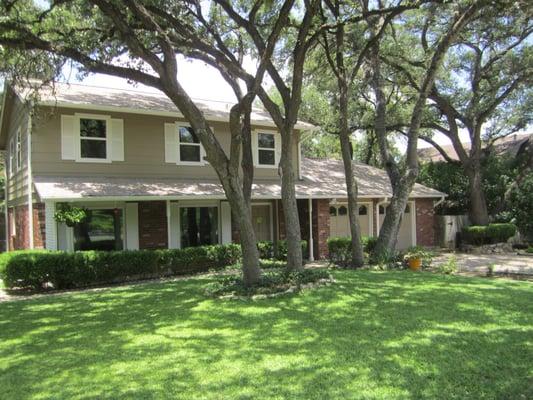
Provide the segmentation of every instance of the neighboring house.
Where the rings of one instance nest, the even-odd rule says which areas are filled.
[[[151,93],[58,83],[54,90],[42,89],[39,99],[29,105],[23,101],[24,92],[7,87],[0,127],[0,149],[7,149],[6,188],[7,235],[9,249],[38,248],[69,250],[92,249],[142,249],[175,248],[207,244],[226,243],[239,240],[223,190],[212,167],[203,158],[204,150],[192,130],[172,103],[164,96]],[[327,257],[327,237],[349,235],[344,175],[341,161],[302,158],[298,132],[314,128],[309,124],[297,122],[293,156],[298,176],[296,190],[303,239],[311,242],[309,258]],[[258,240],[279,240],[285,236],[278,165],[281,142],[272,120],[261,109],[252,112],[254,161],[255,165],[252,214]],[[360,219],[363,235],[376,236],[392,192],[385,171],[361,164],[357,171],[359,183]],[[434,244],[433,204],[445,194],[417,184],[411,196],[401,227],[399,247],[407,247],[416,243],[430,246]],[[228,124],[229,103],[198,101],[223,148],[228,150],[230,139]],[[92,216],[89,223],[70,228],[53,218],[58,205],[65,202],[89,208]]]
[[[527,145],[533,141],[533,136],[532,132],[527,134],[514,134],[497,139],[491,147],[491,154],[499,156],[506,155],[511,157],[515,157],[522,152]],[[419,149],[418,154],[420,162],[437,162],[446,161],[445,159],[439,151],[433,147],[429,147],[427,148]],[[453,160],[459,160],[458,156],[452,144],[442,145],[441,147],[448,156]],[[466,151],[470,151],[470,143],[466,142],[461,144]],[[486,151],[487,147],[483,145],[483,149]]]

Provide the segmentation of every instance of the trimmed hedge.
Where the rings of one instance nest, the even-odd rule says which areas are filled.
[[[517,228],[514,224],[508,223],[496,223],[485,226],[469,226],[462,229],[462,239],[465,243],[475,245],[491,244],[505,242],[516,234]]]
[[[351,262],[351,237],[335,237],[333,238],[329,238],[327,242],[329,255],[329,261],[333,264],[345,267],[349,266]],[[364,252],[371,253],[374,249],[377,241],[377,237],[362,237],[362,243]]]
[[[275,249],[276,251],[275,244],[271,241],[261,241],[257,242],[257,247],[259,251],[259,255],[261,259],[274,259],[286,261],[287,259],[287,244],[286,240],[280,240],[276,242],[277,246],[277,255]],[[302,240],[301,244],[304,257],[307,252],[307,241]]]
[[[26,251],[6,253],[0,258],[0,275],[7,287],[30,287],[36,289],[40,289],[50,282],[55,289],[75,288],[107,283],[125,282],[134,280],[187,274],[207,271],[214,268],[220,268],[237,263],[241,257],[241,249],[238,244],[203,246],[172,250],[96,251],[65,252],[59,251]]]

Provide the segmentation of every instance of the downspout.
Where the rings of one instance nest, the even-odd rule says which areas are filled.
[[[309,255],[309,261],[314,261],[314,245],[313,234],[312,213],[312,198],[309,198],[308,203],[309,213],[309,241],[308,245]]]
[[[28,116],[27,135],[27,174],[28,196],[28,220],[29,242],[29,248],[34,250],[34,235],[33,212],[33,183],[32,176],[31,155],[32,151],[31,138],[32,122],[33,104],[34,103],[30,102],[30,111]]]
[[[6,245],[5,243],[6,252],[10,250],[9,225],[10,225],[8,209],[8,188],[10,183],[5,160],[4,161],[4,201],[5,227],[5,239]],[[9,146],[8,149],[9,152]]]

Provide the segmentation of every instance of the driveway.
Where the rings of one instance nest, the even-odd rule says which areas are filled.
[[[459,272],[486,275],[489,265],[494,265],[494,274],[510,274],[529,275],[533,276],[533,256],[510,254],[477,255],[461,253],[444,253],[433,259],[433,266],[438,266],[447,262],[453,255],[456,259],[457,265]]]

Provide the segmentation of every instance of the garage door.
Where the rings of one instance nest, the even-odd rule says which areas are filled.
[[[330,237],[347,237],[351,236],[349,223],[348,208],[347,204],[340,204],[336,205],[330,205]],[[362,236],[371,236],[371,228],[370,219],[372,215],[372,212],[370,204],[361,204],[359,207],[359,223],[361,230]]]
[[[406,207],[401,223],[396,247],[400,250],[405,249],[413,245],[414,239],[412,226],[413,228],[412,218],[415,216],[412,214],[414,211],[414,203],[409,202]],[[383,223],[385,216],[386,211],[386,207],[382,206],[379,206],[379,224],[380,230]]]

